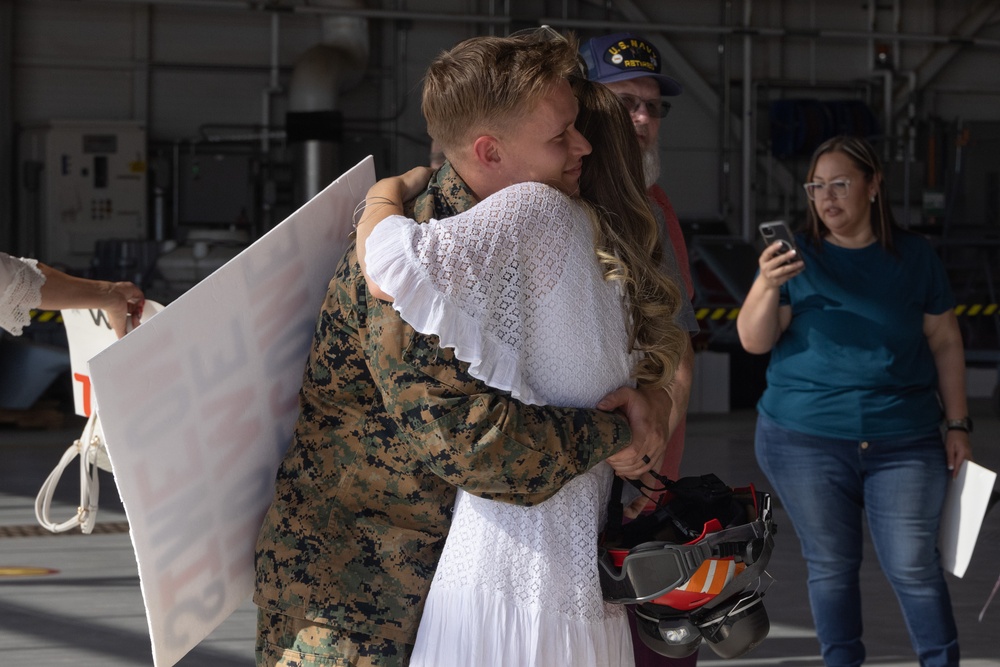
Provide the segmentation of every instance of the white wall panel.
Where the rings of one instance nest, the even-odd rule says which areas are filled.
[[[269,66],[271,49],[271,14],[264,12],[212,11],[162,6],[154,10],[153,61],[166,63],[235,64]],[[312,15],[296,15],[284,13],[280,15],[279,60],[282,65],[290,66],[305,49],[317,43],[321,37],[319,17]]]
[[[27,124],[54,119],[95,120],[132,120],[132,91],[133,72],[126,70],[89,69],[40,67],[17,67],[14,76],[14,117],[18,123]]]
[[[253,126],[261,122],[262,91],[270,84],[271,16],[268,12],[72,0],[20,0],[14,2],[13,118],[21,123],[57,118],[148,120],[149,137],[162,140],[190,139],[204,124]],[[719,34],[697,30],[743,23],[743,4],[697,0],[613,0],[607,3],[572,0],[565,2],[516,2],[521,25],[544,15],[557,19],[624,20],[629,6],[645,15],[647,25],[691,26],[689,30],[670,30],[661,35],[689,66],[679,78],[686,88],[662,126],[664,182],[682,218],[714,217],[721,207],[719,192],[723,188],[735,212],[739,210],[740,126],[743,65],[743,37],[726,37],[728,70],[723,70]],[[347,119],[384,119],[379,123],[352,123],[346,130],[351,141],[384,146],[393,169],[401,170],[427,160],[425,125],[419,111],[420,82],[426,66],[439,52],[466,37],[489,32],[488,26],[444,21],[372,21],[369,32],[374,50],[362,86],[339,97]],[[843,83],[843,90],[769,87],[769,95],[834,97],[863,93],[865,81],[875,107],[881,103],[880,79],[874,74],[869,40],[856,37],[807,38],[803,30],[864,32],[872,20],[866,4],[852,0],[754,0],[752,26],[787,31],[785,35],[754,37],[751,72],[755,84],[768,79]],[[947,120],[1000,120],[1000,82],[995,75],[1000,49],[970,47],[952,57],[920,95],[919,118],[935,115]],[[910,35],[943,34],[955,29],[981,4],[980,0],[908,0],[902,3],[898,29]],[[281,13],[278,47],[281,85],[287,87],[290,71],[299,56],[321,39],[320,15]],[[401,5],[416,11],[483,14],[506,5],[486,0],[436,0],[397,2],[366,0],[370,8],[396,9]],[[900,43],[898,70],[915,70],[938,46],[913,39]],[[877,4],[875,30],[894,31],[892,1]],[[995,16],[978,31],[978,36],[1000,41],[1000,17]],[[286,101],[281,93],[273,98],[272,124],[281,124]],[[724,117],[730,122],[729,153],[723,154],[719,121]],[[585,37],[609,31],[592,25],[575,30]],[[766,135],[767,114],[755,114],[757,130]],[[729,162],[730,176],[720,185],[722,162]],[[664,71],[677,75],[670,58],[665,58]],[[730,96],[728,110],[720,110],[726,91]],[[766,177],[755,173],[758,189]]]
[[[151,112],[150,125],[155,131],[154,139],[165,140],[190,139],[198,136],[199,127],[204,124],[227,125],[258,125],[261,118],[261,92],[268,84],[267,73],[224,71],[155,70],[151,82]]]
[[[15,53],[17,58],[34,58],[92,60],[128,60],[132,56],[133,34],[133,12],[143,10],[138,6],[45,0],[21,1],[15,6]]]

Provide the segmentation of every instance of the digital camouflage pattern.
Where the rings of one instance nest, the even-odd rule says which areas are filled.
[[[274,499],[257,540],[255,604],[266,610],[396,642],[413,643],[424,602],[448,529],[457,486],[481,496],[521,504],[534,504],[548,498],[570,480],[628,444],[632,436],[623,417],[599,411],[524,405],[472,378],[450,350],[439,348],[437,337],[421,335],[405,324],[389,303],[370,298],[352,246],[338,267],[319,315],[300,396],[300,414],[290,448],[278,472]],[[414,204],[412,215],[419,220],[449,217],[474,205],[476,199],[447,162]]]
[[[258,609],[256,664],[272,667],[407,667],[412,652],[412,645],[353,633],[342,632],[337,628]]]

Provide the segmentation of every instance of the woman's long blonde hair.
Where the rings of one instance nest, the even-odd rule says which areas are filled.
[[[689,343],[687,333],[674,323],[682,298],[679,286],[662,271],[663,250],[660,226],[654,216],[644,182],[641,151],[630,116],[615,94],[601,84],[574,78],[573,85],[580,105],[576,126],[592,145],[594,151],[585,159],[580,181],[581,195],[596,211],[596,235],[595,246],[607,280],[621,280],[627,297],[629,313],[629,349],[639,351],[642,357],[634,374],[639,384],[666,387],[672,379],[680,358]]]

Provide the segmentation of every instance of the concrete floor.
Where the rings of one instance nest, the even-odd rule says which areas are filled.
[[[0,645],[0,665],[99,667],[151,665],[152,661],[137,572],[121,506],[111,477],[103,477],[97,533],[50,535],[36,527],[32,503],[42,481],[83,426],[67,430],[31,431],[0,427]],[[764,599],[772,625],[770,636],[744,659],[724,661],[703,646],[699,665],[821,666],[805,590],[805,569],[793,530],[780,506],[775,513],[779,531],[769,571],[775,580]],[[1000,511],[988,513],[970,569],[962,580],[948,576],[963,650],[963,664],[969,667],[1000,667],[1000,598],[994,602],[982,623],[976,619],[1000,572]],[[765,489],[768,485],[756,465],[752,445],[754,414],[749,410],[720,415],[693,415],[689,422],[685,474],[712,472],[734,486],[752,482]],[[868,543],[863,571],[865,633],[870,665],[891,666],[916,665],[897,605]],[[184,667],[253,665],[254,610],[248,602],[178,665]],[[1000,422],[986,401],[974,401],[972,414],[977,426],[973,440],[977,462],[1000,471]],[[57,498],[66,501],[56,509],[56,517],[68,518],[75,509],[76,469],[72,467]]]
[[[800,546],[786,514],[779,504],[775,520],[778,525],[775,548],[767,570],[775,578],[764,599],[772,628],[767,639],[743,659],[722,661],[709,648],[702,646],[698,665],[747,665],[805,667],[821,667],[806,590],[806,566],[800,555]],[[1000,508],[986,516],[972,560],[963,579],[947,575],[959,634],[963,665],[967,667],[1000,667],[1000,592],[987,610],[982,623],[976,620],[1000,573]],[[689,419],[688,437],[683,474],[714,472],[729,484],[736,485],[751,481],[761,489],[770,490],[769,485],[756,463],[753,451],[754,412],[744,411],[721,416],[698,415]],[[867,664],[888,667],[918,666],[895,597],[879,567],[867,530],[861,576]],[[976,400],[969,403],[976,430],[972,439],[975,461],[992,470],[1000,470],[1000,421],[986,400]]]

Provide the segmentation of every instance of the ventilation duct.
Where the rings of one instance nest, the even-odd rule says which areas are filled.
[[[363,18],[331,15],[321,18],[322,41],[304,52],[295,64],[290,82],[287,127],[288,139],[293,145],[297,170],[297,194],[302,202],[315,196],[338,175],[339,157],[338,153],[342,132],[342,117],[339,99],[341,93],[359,84],[367,67],[370,49],[367,20]],[[314,0],[313,4],[328,9],[364,9],[361,0]]]

